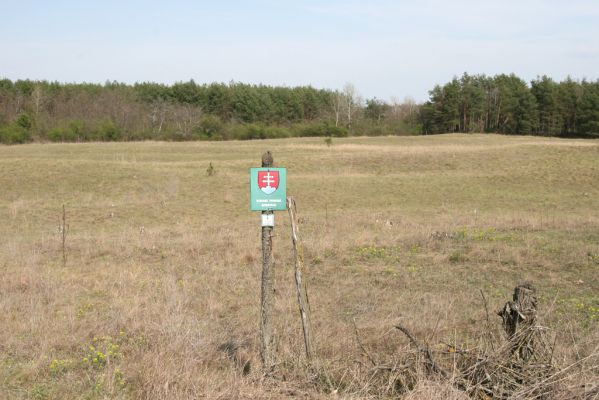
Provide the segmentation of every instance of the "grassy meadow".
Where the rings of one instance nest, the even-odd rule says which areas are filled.
[[[335,138],[329,147],[322,138],[234,142],[37,144],[0,147],[0,399],[372,398],[380,395],[355,368],[364,355],[356,339],[354,321],[365,349],[380,360],[410,344],[393,326],[399,322],[432,346],[445,342],[467,346],[486,314],[480,290],[485,294],[493,323],[501,323],[495,314],[511,296],[515,284],[530,280],[538,289],[541,319],[556,340],[555,362],[565,366],[599,351],[599,141],[487,135],[444,135],[426,137]],[[271,149],[276,166],[288,167],[288,194],[296,198],[306,259],[306,272],[319,370],[306,372],[294,284],[289,218],[286,212],[277,212],[274,242],[277,286],[276,318],[278,362],[276,375],[266,377],[260,369],[258,340],[261,262],[259,213],[249,211],[249,167],[259,166],[261,153]],[[423,381],[408,398],[452,398],[451,388],[435,389],[435,383]],[[599,373],[581,365],[575,386],[599,381]],[[240,344],[241,354],[233,360],[218,348],[230,341]],[[66,210],[66,264],[62,252],[62,205]],[[251,372],[243,374],[239,364],[251,361]],[[205,173],[211,162],[217,174]]]

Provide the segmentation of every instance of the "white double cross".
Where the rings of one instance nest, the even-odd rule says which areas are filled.
[[[274,177],[272,176],[271,176],[270,172],[267,172],[267,173],[263,178],[262,182],[266,184],[267,187],[270,187],[272,182],[273,184],[275,181]]]

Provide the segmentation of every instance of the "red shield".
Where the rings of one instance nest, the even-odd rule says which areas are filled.
[[[262,192],[269,195],[276,191],[279,185],[279,171],[258,171],[258,185]]]

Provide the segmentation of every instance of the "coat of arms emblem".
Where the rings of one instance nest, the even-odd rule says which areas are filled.
[[[279,171],[258,171],[258,186],[262,192],[268,195],[272,194],[278,189],[279,185]]]

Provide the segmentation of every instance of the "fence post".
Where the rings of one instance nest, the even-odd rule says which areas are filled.
[[[65,204],[63,204],[62,207],[62,215],[61,230],[62,238],[61,236],[62,260],[63,268],[66,267],[67,258],[66,247],[66,233],[67,229],[66,220],[66,211]]]
[[[273,226],[262,226],[262,254],[263,258],[262,267],[261,290],[261,328],[260,332],[261,346],[261,356],[264,367],[269,370],[273,368],[275,364],[274,343],[274,335],[272,323],[272,317],[274,298],[274,289],[275,277],[274,264],[272,256],[272,236]],[[268,150],[262,157],[262,167],[273,167],[273,156]],[[265,214],[272,214],[274,211],[262,211],[263,219]]]
[[[297,221],[297,213],[295,201],[292,197],[287,197],[287,206],[290,217],[294,259],[295,263],[295,279],[298,299],[298,303],[304,338],[306,356],[309,362],[312,357],[311,320],[310,322],[310,309],[307,292],[307,287],[305,282],[302,277],[302,270],[304,265],[303,256],[303,250],[299,241],[299,233]]]

